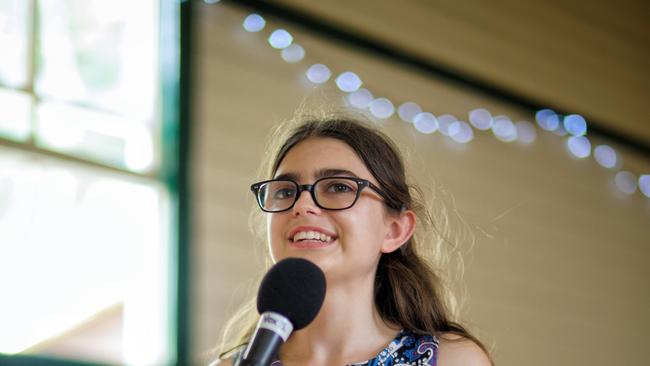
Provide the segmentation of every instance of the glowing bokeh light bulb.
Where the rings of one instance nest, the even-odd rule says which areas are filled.
[[[464,144],[470,142],[473,138],[473,130],[469,124],[463,121],[455,121],[449,126],[448,131],[450,137],[456,142]]]
[[[609,169],[614,168],[617,164],[617,155],[615,150],[611,147],[607,145],[598,145],[594,150],[594,156],[599,165]]]
[[[444,114],[442,115],[437,117],[439,127],[438,128],[439,131],[442,135],[447,136],[451,136],[449,130],[450,127],[453,123],[458,121],[456,117],[450,114]]]
[[[438,128],[438,122],[436,117],[431,113],[427,112],[423,112],[418,114],[414,117],[413,123],[417,131],[426,134],[430,134],[435,132]]]
[[[549,109],[542,109],[536,113],[536,120],[540,127],[548,131],[553,131],[557,129],[560,124],[558,115],[553,111]]]
[[[513,123],[508,117],[504,116],[497,116],[493,118],[492,133],[500,140],[506,142],[511,142],[517,139],[517,131]]]
[[[336,79],[336,84],[338,88],[342,91],[347,92],[353,92],[357,90],[361,87],[362,83],[361,79],[353,72],[342,72]]]
[[[398,114],[402,120],[406,122],[413,123],[413,119],[417,114],[422,112],[421,107],[417,104],[413,102],[405,102],[399,106],[398,110]]]
[[[278,29],[273,31],[271,35],[269,36],[268,41],[270,45],[274,48],[279,49],[283,49],[288,47],[293,43],[293,38],[289,32],[283,29]]]
[[[258,32],[265,28],[266,22],[264,18],[260,15],[254,13],[247,16],[244,21],[243,24],[244,29],[249,32]]]
[[[585,158],[591,155],[591,146],[590,142],[587,137],[583,136],[572,136],[567,139],[567,146],[570,152],[575,156],[579,158]]]
[[[354,107],[359,109],[363,109],[367,108],[374,98],[371,92],[364,88],[360,88],[360,89],[347,95],[347,99],[350,104]]]
[[[565,116],[563,122],[564,129],[570,134],[574,136],[581,136],[586,134],[587,130],[587,125],[585,120],[582,116],[575,114],[570,114],[572,115]]]
[[[391,101],[386,98],[378,98],[373,100],[369,105],[370,112],[376,117],[382,119],[386,119],[393,115],[395,111],[394,105]]]
[[[309,81],[318,84],[322,84],[328,81],[331,75],[331,72],[328,67],[322,64],[314,64],[307,70],[306,75]]]
[[[469,121],[476,129],[483,130],[487,130],[491,128],[493,121],[492,116],[489,111],[483,108],[478,108],[473,110],[469,114]]]
[[[283,60],[289,63],[296,63],[302,60],[305,55],[305,51],[303,47],[298,44],[294,43],[289,46],[281,50],[281,56]]]

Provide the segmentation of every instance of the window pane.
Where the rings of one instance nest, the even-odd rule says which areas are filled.
[[[0,88],[0,137],[11,139],[17,141],[27,141],[31,128],[31,115],[33,100],[31,95],[24,93]]]
[[[147,172],[158,162],[157,154],[154,150],[154,137],[151,130],[147,129],[141,124],[120,116],[74,106],[62,103],[42,102],[36,108],[36,143],[40,146],[57,151],[68,153],[121,168],[125,168],[135,172]]]
[[[28,52],[28,37],[31,24],[31,1],[23,0],[0,0],[0,49],[3,50],[0,60],[0,84],[11,87],[19,88],[26,87],[27,82]]]
[[[61,100],[74,102],[132,116],[134,122],[149,121],[153,118],[157,87],[157,19],[158,15],[157,0],[130,1],[126,0],[111,1],[101,0],[50,0],[39,2],[40,20],[40,61],[37,76],[36,91],[39,96],[48,96]]]
[[[72,164],[67,164],[37,155],[0,148],[0,288],[3,292],[0,307],[0,353],[43,354],[121,364],[166,364],[169,360],[171,322],[169,300],[170,276],[168,272],[170,219],[168,193],[160,184]]]

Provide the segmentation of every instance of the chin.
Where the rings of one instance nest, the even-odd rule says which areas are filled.
[[[326,269],[331,268],[332,264],[332,255],[316,250],[300,250],[289,250],[282,253],[282,255],[275,257],[278,261],[289,257],[306,259],[312,262],[318,266],[322,270],[327,273]]]

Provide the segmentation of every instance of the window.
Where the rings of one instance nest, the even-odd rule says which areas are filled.
[[[174,358],[175,264],[175,189],[169,184],[177,158],[164,152],[174,150],[176,137],[162,132],[170,129],[162,109],[163,88],[161,56],[166,43],[161,40],[163,26],[173,28],[177,23],[171,1],[151,0],[133,1],[79,0],[0,0],[0,48],[7,50],[0,59],[0,287],[4,296],[0,304],[0,360],[8,355],[35,355],[95,362],[127,364],[169,364]]]

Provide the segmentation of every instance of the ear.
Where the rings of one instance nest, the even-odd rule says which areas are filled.
[[[405,210],[396,215],[391,215],[386,218],[387,229],[383,244],[381,248],[382,253],[390,253],[398,249],[410,239],[414,233],[416,221],[416,214],[411,210]]]

